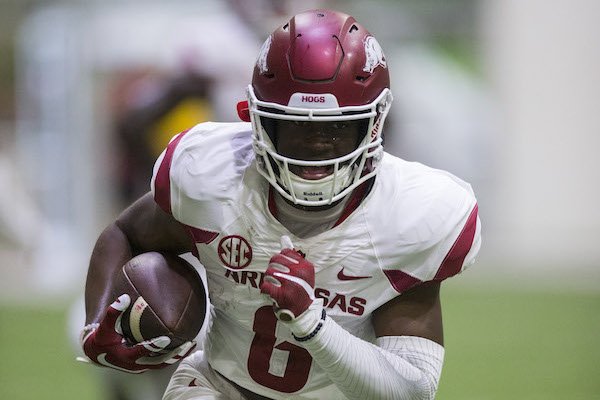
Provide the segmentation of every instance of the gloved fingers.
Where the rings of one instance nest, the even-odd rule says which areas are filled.
[[[280,281],[282,286],[284,286],[287,280],[290,284],[294,284],[298,286],[304,290],[310,299],[314,300],[314,290],[312,286],[307,282],[303,279],[299,277],[278,272],[276,272],[272,275]]]
[[[135,364],[147,366],[150,368],[153,368],[157,366],[166,366],[163,364],[173,364],[179,361],[189,355],[196,345],[196,341],[188,341],[170,351],[163,353],[154,354],[138,358]]]
[[[137,360],[147,357],[153,357],[157,355],[160,355],[164,348],[163,346],[168,346],[170,339],[165,336],[160,336],[162,337],[155,338],[129,346],[121,342],[113,344],[102,349],[111,355],[111,359],[117,358],[119,360],[127,361],[127,363],[137,363]],[[112,364],[121,364],[121,362],[117,363]]]
[[[275,305],[274,308],[274,312],[277,318],[282,321],[287,322],[291,321],[296,318],[296,315],[291,311],[287,309],[279,308],[279,307]]]
[[[92,323],[87,325],[85,325],[80,334],[79,341],[82,345],[86,342],[97,329],[99,327],[99,323]]]
[[[121,313],[126,310],[129,306],[131,302],[130,296],[127,294],[121,294],[110,306],[110,308],[112,308]]]
[[[301,255],[294,250],[289,249],[285,249],[271,257],[270,262],[269,260],[269,265],[274,264],[278,264],[291,267],[295,266],[299,264],[304,260]]]
[[[117,363],[112,361],[106,353],[102,353],[97,358],[97,363],[103,366],[107,367],[121,371],[134,374],[139,374],[147,371],[150,369],[157,369],[153,366],[148,366],[140,367],[136,365],[126,364],[122,366]]]
[[[158,353],[162,351],[171,344],[171,339],[167,336],[162,336],[154,338],[138,343],[142,346],[151,352]]]
[[[295,261],[298,263],[305,261],[306,261],[305,257],[298,251],[294,249],[283,249],[279,254],[286,256],[287,259],[291,259]]]
[[[277,287],[281,287],[281,282],[271,275],[265,275],[264,280],[265,281]]]
[[[292,242],[289,236],[285,235],[283,235],[280,240],[282,250],[287,249],[293,249],[294,247]]]
[[[279,296],[279,292],[281,287],[281,282],[272,276],[266,275],[260,287],[260,292],[269,296],[273,299],[275,299]]]
[[[298,251],[294,249],[294,245],[288,235],[283,235],[281,238],[281,250],[279,254],[285,255],[287,259],[291,259],[296,261],[300,261],[305,258]]]
[[[112,303],[108,308],[105,315],[99,325],[96,332],[96,341],[105,342],[112,341],[117,337],[121,338],[122,332],[120,325],[120,320],[123,313],[129,306],[131,302],[130,296],[126,294],[122,294],[119,298]]]
[[[266,269],[266,274],[271,274],[276,271],[287,273],[291,273],[291,269],[285,265],[284,265],[280,263],[271,261],[268,266],[267,271]],[[271,260],[273,260],[274,256]]]
[[[189,355],[193,352],[197,345],[196,341],[192,340],[184,343],[175,349],[173,351],[177,351],[176,356],[179,356],[183,358],[188,356]]]
[[[164,363],[171,364],[175,363],[191,354],[193,352],[197,345],[196,341],[188,341],[179,346],[170,352],[171,358],[167,359]]]

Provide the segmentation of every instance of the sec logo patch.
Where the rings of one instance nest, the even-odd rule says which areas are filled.
[[[218,255],[220,259],[226,267],[236,270],[242,269],[248,266],[252,259],[252,249],[246,239],[238,235],[230,235],[221,239],[218,246]]]

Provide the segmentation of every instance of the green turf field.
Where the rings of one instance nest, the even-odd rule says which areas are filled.
[[[600,293],[588,294],[493,290],[485,292],[467,292],[452,289],[443,295],[446,350],[446,360],[437,399],[486,400],[514,399],[523,400],[585,400],[600,399],[600,312]]]
[[[600,399],[600,345],[600,294],[513,291],[497,289],[475,291],[451,286],[443,290],[446,346],[446,362],[437,399],[448,400],[579,400]],[[91,399],[101,399],[101,389],[95,379],[90,366],[75,362],[65,335],[65,312],[58,308],[40,309],[0,306],[0,399],[22,400],[39,399]]]
[[[91,400],[102,399],[100,388],[91,373],[88,366],[75,361],[67,335],[66,318],[66,311],[59,308],[42,308],[20,307],[0,305],[0,372],[0,399],[23,400],[43,399],[52,400],[65,400],[70,399]]]

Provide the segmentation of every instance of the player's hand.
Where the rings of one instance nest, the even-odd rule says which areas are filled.
[[[260,287],[262,293],[267,294],[272,300],[274,304],[274,311],[278,319],[288,324],[293,333],[298,336],[303,336],[311,331],[320,322],[322,311],[322,302],[315,299],[314,293],[315,281],[315,272],[314,265],[303,257],[298,251],[294,250],[291,241],[288,236],[282,236],[282,250],[271,258],[262,283]]]
[[[122,333],[120,322],[122,314],[128,307],[131,301],[129,295],[123,294],[109,306],[104,317],[100,323],[87,325],[82,332],[82,348],[88,359],[83,361],[90,361],[98,365],[130,373],[141,373],[151,369],[160,369],[177,362],[191,353],[195,347],[195,342],[187,342],[172,350],[164,350],[170,343],[170,339],[165,336],[155,338],[136,344],[128,344]]]

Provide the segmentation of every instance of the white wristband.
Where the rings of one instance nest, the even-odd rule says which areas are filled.
[[[326,313],[324,309],[322,309],[321,319],[320,320],[314,328],[307,335],[300,337],[296,336],[293,332],[292,334],[295,339],[300,342],[304,342],[309,340],[316,336],[322,327],[326,319]]]
[[[305,337],[315,330],[316,327],[320,324],[323,317],[323,308],[321,300],[315,300],[309,307],[309,308],[296,318],[288,322],[284,322],[289,328],[291,330],[295,337]]]

